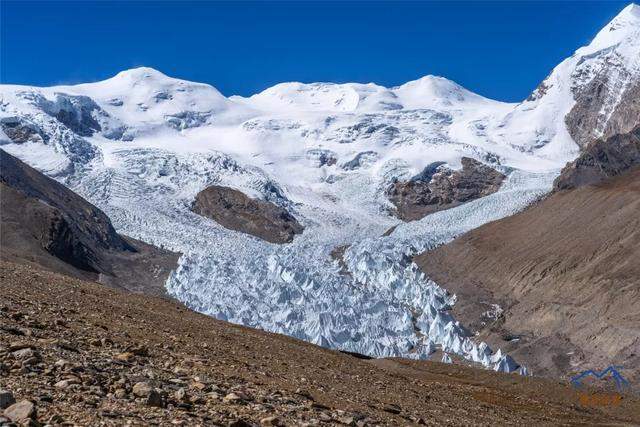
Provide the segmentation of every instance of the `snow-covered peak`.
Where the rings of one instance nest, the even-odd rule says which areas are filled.
[[[153,68],[143,66],[121,71],[114,78],[123,79],[127,79],[133,81],[138,81],[151,79],[158,80],[162,79],[167,80],[169,79],[176,80]]]
[[[141,111],[146,112],[155,110],[160,113],[187,111],[219,111],[229,106],[229,101],[215,88],[207,84],[191,82],[184,80],[169,77],[153,68],[141,67],[120,72],[115,76],[103,81],[72,86],[55,88],[89,96],[112,107],[124,107],[130,112]]]
[[[623,9],[611,22],[606,28],[611,30],[622,27],[629,24],[634,25],[640,24],[640,5],[633,3],[631,3]]]
[[[405,108],[411,109],[424,108],[446,108],[468,102],[480,102],[488,100],[464,88],[451,80],[438,76],[428,75],[416,80],[411,81],[393,89],[394,93],[398,96]]]
[[[636,26],[640,25],[640,5],[633,3],[631,3],[623,9],[603,30],[610,31],[614,31],[625,27],[632,26]]]
[[[108,92],[109,95],[125,93],[129,91],[144,92],[150,92],[162,95],[161,92],[166,91],[190,93],[199,92],[217,100],[225,100],[225,97],[214,87],[208,84],[188,81],[181,79],[170,77],[155,69],[148,67],[140,67],[122,71],[110,78],[99,82],[82,84],[64,87],[72,91],[82,92],[93,95],[93,97],[99,98],[101,93]],[[159,99],[165,99],[161,95]]]
[[[155,85],[165,86],[170,85],[211,86],[206,84],[189,81],[168,76],[160,71],[150,67],[143,66],[121,71],[114,76],[105,80],[96,82],[76,85],[73,87],[110,86],[135,86],[140,85],[157,86]]]
[[[595,53],[607,49],[618,48],[624,45],[629,44],[636,46],[640,44],[640,6],[633,3],[626,7],[609,23],[598,33],[589,45],[577,50],[576,55],[583,56]],[[626,52],[630,55],[623,55],[625,56],[634,55],[634,52]],[[634,58],[627,59],[637,59],[637,54]]]
[[[232,97],[232,99],[241,101],[265,111],[281,112],[294,111],[352,112],[356,110],[371,108],[380,110],[385,109],[384,105],[374,106],[379,102],[393,101],[394,96],[387,88],[374,84],[346,83],[342,84],[332,83],[310,83],[289,82],[278,84],[248,98]]]
[[[617,110],[626,108],[625,101],[640,82],[640,7],[631,3],[599,32],[589,44],[576,50],[574,54],[560,63],[527,99],[489,131],[494,140],[517,145],[528,150],[534,150],[544,157],[568,160],[575,156],[579,148],[595,138],[600,137],[611,127],[611,120]]]
[[[268,111],[306,110],[315,111],[353,111],[357,106],[359,98],[356,92],[346,85],[342,85],[331,83],[315,83],[307,84],[299,82],[279,83],[267,89],[246,99],[238,97],[235,99],[242,100],[256,107]]]
[[[137,129],[135,134],[154,129],[160,124],[166,124],[180,130],[188,127],[199,126],[212,120],[230,120],[234,122],[247,115],[247,107],[235,103],[224,96],[214,87],[208,84],[194,82],[170,77],[157,70],[147,67],[141,67],[123,71],[112,77],[103,81],[77,85],[48,88],[55,91],[88,96],[94,100],[112,116],[117,118]]]

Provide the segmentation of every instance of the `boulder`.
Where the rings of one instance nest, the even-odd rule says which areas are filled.
[[[140,397],[148,397],[152,391],[153,389],[150,384],[149,384],[145,382],[138,382],[133,386],[132,391],[135,396]]]
[[[35,418],[36,414],[36,409],[34,403],[28,400],[23,400],[10,406],[4,411],[4,416],[10,419],[14,422],[19,422]]]
[[[7,408],[15,403],[15,399],[11,391],[5,390],[0,390],[0,409],[5,409]]]
[[[151,389],[148,394],[147,398],[146,403],[148,406],[157,407],[161,408],[165,406],[165,401],[162,395],[158,390],[152,389]]]

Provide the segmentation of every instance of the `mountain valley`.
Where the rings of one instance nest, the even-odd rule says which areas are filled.
[[[175,424],[265,425],[318,423],[355,425],[537,423],[589,424],[638,422],[635,397],[626,394],[620,410],[587,407],[561,383],[582,370],[619,366],[630,380],[639,380],[640,234],[640,104],[640,6],[629,4],[587,44],[556,66],[525,101],[511,104],[482,97],[445,78],[429,75],[393,88],[361,83],[280,83],[250,97],[224,95],[211,85],[172,78],[148,66],[126,70],[105,81],[49,87],[0,84],[0,255],[3,293],[0,377],[19,389],[40,387],[64,400],[73,395],[49,386],[71,379],[74,393],[92,391],[94,397],[64,404],[78,409],[61,417],[83,424],[166,423],[180,408]],[[136,413],[152,392],[137,394],[133,386],[150,382],[162,403]],[[38,354],[30,365],[14,354],[27,348]],[[56,354],[57,342],[75,339],[75,349]],[[47,419],[55,415],[46,399],[37,405]],[[49,367],[57,359],[74,359],[70,366]],[[37,311],[53,326],[39,327]],[[87,419],[88,407],[101,409]],[[52,309],[56,297],[65,308]],[[182,363],[186,372],[170,371]]]

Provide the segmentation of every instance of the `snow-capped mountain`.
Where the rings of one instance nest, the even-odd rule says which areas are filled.
[[[232,99],[262,110],[272,112],[286,112],[307,111],[345,113],[371,113],[389,110],[424,109],[438,109],[442,110],[467,109],[483,104],[498,104],[497,102],[489,100],[467,90],[447,79],[430,75],[395,88],[387,88],[371,83],[367,84],[351,83],[342,84],[328,83],[285,83],[279,84],[249,98],[232,97]]]
[[[579,49],[570,57],[559,64],[531,95],[528,99],[519,105],[501,121],[497,122],[491,133],[497,139],[531,149],[543,155],[573,156],[577,145],[584,146],[593,139],[619,132],[627,132],[631,129],[620,128],[615,111],[628,109],[630,103],[637,102],[640,82],[640,5],[630,4],[595,36],[590,44]],[[636,115],[640,109],[635,107]]]
[[[411,256],[482,224],[515,213],[548,191],[561,166],[576,156],[583,139],[609,130],[622,106],[629,112],[629,91],[640,82],[640,7],[630,4],[586,46],[556,67],[530,98],[518,104],[493,101],[473,93],[444,78],[430,76],[389,89],[375,84],[282,83],[248,98],[225,97],[212,86],[175,79],[149,68],[130,69],[102,82],[46,88],[9,85],[0,86],[0,147],[69,186],[108,214],[119,232],[183,253],[179,267],[167,283],[168,292],[194,309],[227,320],[292,335],[318,344],[373,355],[398,355],[427,358],[437,347],[499,370],[511,371],[518,366],[512,359],[475,341],[448,311],[457,299],[419,272]],[[401,223],[390,214],[391,206],[384,192],[392,182],[412,177],[437,161],[453,169],[460,168],[462,157],[474,158],[508,175],[499,192],[411,223]],[[189,210],[197,193],[212,184],[230,187],[288,209],[306,228],[291,244],[275,245],[225,228]],[[603,77],[608,80],[600,109],[591,112],[590,88]],[[341,263],[330,255],[337,247],[344,247]],[[579,129],[586,122],[598,124],[587,135]]]

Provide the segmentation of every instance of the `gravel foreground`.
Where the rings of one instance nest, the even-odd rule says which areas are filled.
[[[286,337],[230,324],[192,312],[173,300],[123,292],[22,265],[0,261],[0,425],[77,425],[90,426],[153,425],[212,426],[335,425],[362,426],[387,425],[637,425],[640,421],[640,399],[624,395],[621,399],[582,399],[576,391],[564,383],[485,371],[456,365],[395,359],[365,360]]]

